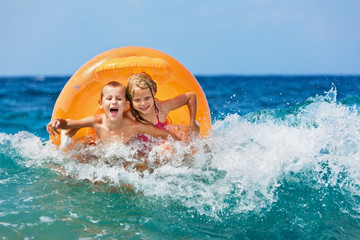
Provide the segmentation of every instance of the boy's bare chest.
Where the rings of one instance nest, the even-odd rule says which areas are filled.
[[[119,138],[119,140],[125,143],[129,141],[131,137],[131,132],[130,128],[123,126],[125,127],[121,127],[114,129],[109,129],[103,126],[96,128],[95,130],[99,138],[103,140],[109,138]]]

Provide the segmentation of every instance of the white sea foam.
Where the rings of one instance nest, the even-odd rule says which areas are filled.
[[[278,189],[285,179],[290,182],[300,182],[319,188],[326,186],[338,187],[342,191],[353,196],[360,196],[360,118],[357,106],[346,106],[336,101],[336,89],[331,89],[327,95],[309,99],[306,103],[295,107],[285,114],[279,110],[265,111],[245,116],[233,114],[213,124],[213,132],[207,139],[198,139],[189,144],[179,142],[169,143],[170,151],[161,146],[153,146],[147,159],[148,168],[143,171],[138,171],[137,165],[145,159],[137,157],[135,148],[118,143],[101,146],[90,146],[86,148],[77,148],[72,151],[64,152],[57,150],[49,143],[42,143],[39,138],[29,133],[23,132],[14,135],[0,134],[0,143],[4,145],[9,144],[21,158],[21,164],[34,167],[45,166],[52,162],[62,167],[61,173],[80,180],[103,181],[116,186],[132,186],[133,190],[151,198],[178,202],[189,209],[194,209],[201,214],[216,216],[226,213],[254,211],[271,206],[277,199]]]
[[[47,216],[41,216],[40,219],[41,223],[45,223],[50,224],[54,222],[54,219],[51,218]]]

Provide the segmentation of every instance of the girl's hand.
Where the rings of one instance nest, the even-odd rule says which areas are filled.
[[[190,123],[189,129],[189,133],[193,133],[197,135],[199,134],[200,130],[199,124],[195,119],[195,121]]]

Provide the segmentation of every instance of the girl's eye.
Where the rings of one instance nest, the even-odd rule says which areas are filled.
[[[136,102],[140,102],[140,99],[135,99],[132,101]]]
[[[145,101],[147,101],[151,99],[151,97],[145,97]]]

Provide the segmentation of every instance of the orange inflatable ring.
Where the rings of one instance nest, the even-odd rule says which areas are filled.
[[[203,137],[209,134],[211,130],[211,117],[206,97],[201,87],[193,75],[180,63],[172,57],[158,50],[142,47],[123,47],[104,52],[93,58],[82,66],[69,80],[66,84],[58,97],[53,110],[52,118],[76,119],[80,119],[97,113],[99,109],[98,104],[101,89],[107,82],[116,80],[126,85],[127,80],[133,73],[142,72],[148,73],[156,82],[158,86],[156,97],[161,100],[169,99],[186,92],[195,92],[197,96],[197,120],[200,126],[200,133]],[[189,112],[186,105],[176,110],[170,112],[169,116],[173,124],[189,124]],[[94,134],[94,130],[90,128],[85,128],[78,131],[74,137],[74,139],[85,137]],[[62,138],[50,136],[54,144],[59,146]]]

